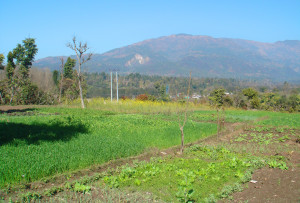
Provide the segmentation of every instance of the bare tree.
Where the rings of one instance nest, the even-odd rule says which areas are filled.
[[[63,75],[64,65],[64,61],[63,57],[60,57],[61,64],[60,67],[60,76],[61,76],[60,80],[59,95],[59,104],[61,101],[62,89],[63,85],[64,73]]]
[[[186,123],[188,115],[187,115],[189,100],[190,91],[191,77],[191,71],[190,73],[189,82],[187,92],[187,101],[185,105],[185,107],[182,113],[183,113],[183,121],[181,121],[180,116],[180,112],[178,112],[178,122],[181,134],[181,146],[180,153],[182,154],[184,150],[184,127]]]
[[[82,108],[85,108],[85,104],[84,104],[82,88],[81,83],[82,78],[81,71],[81,66],[86,62],[90,60],[92,56],[92,53],[86,54],[85,53],[89,50],[89,46],[88,48],[87,43],[78,42],[76,41],[76,37],[73,37],[72,43],[68,43],[67,46],[68,47],[75,51],[78,63],[78,70],[77,72],[78,82],[80,93],[81,104]]]

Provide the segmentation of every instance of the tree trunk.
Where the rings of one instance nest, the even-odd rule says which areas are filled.
[[[61,79],[60,83],[60,87],[59,98],[59,103],[61,103],[61,99],[62,89],[63,80]]]
[[[3,103],[4,105],[5,102],[3,100],[1,92],[0,91],[1,104]]]
[[[11,105],[11,104],[13,100],[14,92],[14,88],[12,86],[11,91],[11,97],[9,105]]]
[[[219,111],[217,108],[217,134],[219,137],[220,125],[219,115]]]
[[[181,135],[181,146],[180,153],[183,154],[184,148],[184,132],[183,127],[184,126],[180,127]]]
[[[81,77],[82,76],[78,75],[78,81],[80,93],[81,105],[82,108],[85,108],[85,106],[84,102],[82,89],[81,84]]]
[[[222,111],[222,129],[225,129],[225,118],[226,114],[225,116],[225,110],[223,106]]]
[[[60,72],[61,76],[60,84],[59,93],[59,104],[61,102],[61,98],[62,92],[63,83],[64,75],[63,76],[64,62],[63,57],[60,58],[61,62],[61,67],[59,68],[61,68]]]

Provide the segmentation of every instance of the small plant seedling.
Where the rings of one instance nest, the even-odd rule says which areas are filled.
[[[89,192],[90,190],[91,192],[91,188],[92,187],[88,186],[78,183],[77,182],[74,186],[73,190],[76,192],[79,192],[84,194]]]

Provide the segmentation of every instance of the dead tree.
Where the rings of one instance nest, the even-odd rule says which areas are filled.
[[[180,114],[178,111],[178,121],[179,127],[181,134],[181,144],[180,153],[183,154],[184,148],[184,127],[187,121],[187,119],[188,115],[187,115],[189,100],[190,89],[191,77],[191,73],[190,71],[189,83],[187,91],[187,103],[186,101],[185,107],[182,113],[183,113],[184,119],[183,117],[183,121],[182,122],[180,118]]]
[[[61,64],[60,69],[60,76],[61,76],[60,80],[59,95],[59,104],[61,101],[62,89],[63,85],[64,73],[63,75],[64,65],[64,61],[63,57],[60,57]]]
[[[68,47],[75,51],[78,63],[78,69],[77,73],[79,90],[80,90],[80,94],[81,104],[82,108],[85,108],[85,106],[83,98],[83,93],[81,83],[82,77],[81,73],[81,69],[83,64],[91,59],[93,53],[85,54],[89,49],[89,48],[87,45],[87,43],[78,42],[76,41],[76,37],[73,37],[72,43],[68,43],[67,46]]]

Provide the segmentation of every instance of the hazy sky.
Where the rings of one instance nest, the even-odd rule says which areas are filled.
[[[39,50],[36,59],[48,56],[69,55],[73,54],[71,50],[64,45],[71,40],[74,35],[79,39],[88,43],[94,53],[101,53],[147,39],[174,34],[184,33],[195,35],[206,35],[214,37],[236,38],[267,42],[272,42],[284,40],[300,40],[300,0],[182,0],[110,0],[104,1],[96,0],[0,0],[0,53],[6,54],[29,36],[35,38]]]

